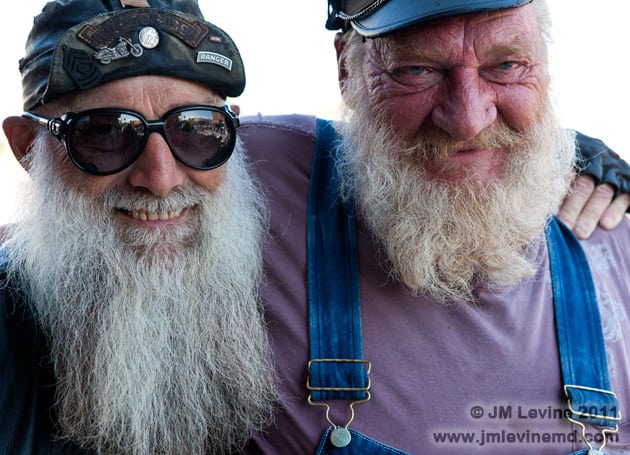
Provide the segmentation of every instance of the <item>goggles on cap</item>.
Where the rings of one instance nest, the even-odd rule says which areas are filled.
[[[325,27],[331,30],[341,30],[346,31],[351,27],[363,36],[370,37],[377,37],[425,21],[472,13],[497,11],[503,9],[518,7],[531,2],[532,0],[393,0],[328,0],[328,19]]]
[[[81,170],[92,175],[109,175],[122,171],[135,162],[142,153],[150,135],[155,132],[161,134],[169,146],[172,153],[177,160],[193,169],[206,170],[217,168],[226,162],[233,152],[236,141],[236,129],[240,123],[237,115],[226,106],[219,107],[202,105],[194,105],[174,108],[165,113],[159,120],[149,121],[139,113],[129,110],[113,108],[103,108],[87,110],[77,113],[67,113],[57,118],[47,118],[26,111],[23,116],[30,119],[47,128],[51,134],[62,142],[72,163]]]
[[[328,0],[328,19],[325,27],[330,30],[336,30],[345,28],[350,21],[359,20],[372,14],[389,0]]]

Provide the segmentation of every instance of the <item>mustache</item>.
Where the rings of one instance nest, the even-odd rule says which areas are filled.
[[[400,156],[408,158],[412,158],[416,161],[423,162],[438,162],[443,161],[460,151],[470,149],[511,149],[517,147],[522,147],[524,141],[527,141],[530,136],[525,132],[520,132],[502,123],[498,123],[485,129],[472,139],[467,141],[458,140],[453,138],[444,131],[432,125],[424,126],[411,138],[403,142],[403,147],[400,148]]]
[[[202,187],[191,184],[177,186],[170,191],[168,195],[163,197],[157,196],[147,190],[132,187],[128,185],[120,185],[109,188],[101,195],[102,203],[105,208],[112,209],[118,209],[127,211],[140,210],[159,212],[176,211],[198,205],[212,193]]]

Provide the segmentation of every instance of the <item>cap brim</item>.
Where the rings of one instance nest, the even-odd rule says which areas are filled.
[[[385,34],[423,21],[470,13],[477,12],[484,12],[521,6],[533,0],[443,0],[438,2],[430,1],[390,0],[368,17],[352,22],[352,27],[363,36],[373,37]]]

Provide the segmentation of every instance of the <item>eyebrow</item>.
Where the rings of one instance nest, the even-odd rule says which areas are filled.
[[[501,42],[492,45],[488,48],[484,50],[483,54],[480,54],[480,58],[486,58],[490,56],[529,56],[533,54],[535,44],[531,39],[520,36],[514,36],[511,41]],[[382,55],[390,55],[394,58],[399,58],[407,60],[416,60],[437,61],[442,60],[443,55],[431,48],[425,48],[421,49],[403,44],[399,44],[394,46],[390,43],[384,46],[379,46]],[[387,48],[391,49],[390,53],[386,52]]]
[[[489,48],[489,50],[483,54],[485,55],[511,55],[528,56],[534,54],[535,43],[530,39],[526,39],[520,36],[513,38],[512,42],[506,43],[499,43]]]

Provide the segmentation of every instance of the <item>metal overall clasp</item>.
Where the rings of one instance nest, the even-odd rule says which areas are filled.
[[[570,390],[573,389],[580,391],[593,392],[606,395],[614,398],[617,402],[617,397],[614,392],[602,389],[584,386],[565,384],[564,391],[567,398],[567,404],[570,414],[567,414],[567,419],[581,427],[581,436],[583,441],[588,448],[588,455],[604,455],[603,450],[607,442],[607,435],[617,433],[619,429],[619,422],[622,418],[620,409],[615,409],[611,411],[616,413],[616,415],[610,415],[597,409],[583,409],[582,407],[575,409],[572,403]],[[602,443],[598,448],[594,447],[593,443],[587,435],[586,428],[586,423],[579,419],[594,419],[606,422],[610,422],[610,427],[607,427],[591,423],[592,426],[598,429],[601,435]]]
[[[330,403],[313,401],[312,396],[310,392],[307,399],[309,405],[325,407],[325,420],[334,428],[330,435],[330,440],[333,446],[341,448],[349,445],[351,441],[352,437],[348,428],[353,421],[355,416],[354,406],[363,403],[367,402],[371,399],[371,395],[369,391],[371,384],[369,377],[371,370],[371,362],[365,360],[355,359],[313,359],[308,362],[308,371],[311,372],[311,366],[315,363],[350,363],[363,364],[365,368],[367,377],[367,383],[365,387],[322,387],[311,385],[310,373],[307,377],[307,381],[306,386],[309,391],[330,392],[361,392],[365,393],[365,398],[352,401],[349,405],[350,416],[344,425],[338,425],[333,422],[330,416]]]

